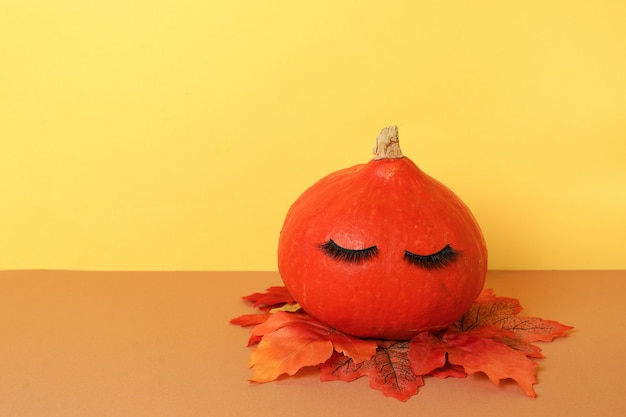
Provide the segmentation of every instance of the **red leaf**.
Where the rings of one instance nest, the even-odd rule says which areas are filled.
[[[483,303],[487,302],[496,298],[494,291],[490,288],[483,288],[480,293],[475,302],[476,303]]]
[[[484,338],[478,334],[466,333],[458,333],[456,338],[452,337],[448,339],[448,361],[453,364],[461,365],[468,374],[479,372],[485,373],[493,383],[498,384],[500,380],[510,378],[516,381],[527,395],[531,397],[537,396],[532,386],[536,383],[535,373],[536,363],[530,359],[523,353],[495,340]]]
[[[284,286],[271,286],[263,293],[256,292],[246,296],[242,297],[245,300],[253,303],[253,307],[257,308],[263,306],[272,307],[281,304],[293,304],[296,302]]]
[[[467,374],[462,366],[458,365],[451,364],[447,361],[446,364],[442,367],[430,372],[428,375],[444,379],[449,377],[456,378],[463,378],[467,377]]]
[[[330,360],[321,365],[321,381],[340,380],[349,382],[362,376],[368,375],[370,387],[381,391],[384,395],[393,397],[402,401],[406,401],[418,392],[418,388],[424,384],[422,377],[412,372],[407,354],[409,349],[409,342],[403,341],[386,341],[380,342],[376,353],[372,358],[361,363],[356,363],[345,355],[337,354],[333,355]]]
[[[536,363],[529,359],[525,353],[508,346],[504,343],[485,336],[485,332],[478,331],[463,332],[449,331],[438,337],[426,332],[419,334],[411,340],[411,346],[409,357],[413,371],[417,374],[431,373],[440,367],[436,366],[446,359],[450,364],[461,366],[468,374],[483,372],[497,385],[500,380],[510,378],[516,381],[528,396],[535,397],[533,385],[536,381],[535,374]]]
[[[258,314],[247,314],[239,316],[230,320],[230,323],[233,324],[238,325],[242,327],[254,326],[262,323],[268,319],[271,313],[260,313]]]
[[[256,326],[266,321],[271,315],[268,311],[264,313],[256,314],[248,314],[239,316],[230,320],[230,323],[243,327]],[[261,340],[263,336],[255,335],[251,335],[248,341],[248,347],[258,344]]]
[[[251,335],[248,341],[247,347],[249,347],[253,346],[257,344],[262,340],[262,336]]]
[[[421,332],[414,337],[411,341],[408,356],[412,370],[417,375],[426,375],[442,367],[446,364],[446,348],[439,338],[429,332]]]

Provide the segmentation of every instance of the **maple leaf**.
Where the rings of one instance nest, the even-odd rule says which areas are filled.
[[[262,307],[270,307],[285,304],[295,304],[296,302],[284,286],[273,286],[266,289],[264,293],[255,292],[241,298],[253,303],[253,307],[257,308]]]
[[[252,353],[248,366],[254,369],[251,381],[260,383],[273,381],[283,374],[293,375],[303,367],[317,365],[327,360],[333,353],[332,343],[309,329],[302,328],[302,326],[288,326],[279,329],[263,337],[256,348]]]
[[[486,289],[480,295],[468,312],[448,329],[436,335],[426,332],[419,334],[412,339],[409,357],[414,373],[423,375],[427,374],[443,377],[483,372],[497,385],[500,380],[509,378],[515,380],[527,395],[532,397],[536,396],[533,386],[536,382],[535,371],[537,364],[529,358],[543,358],[540,348],[530,343],[536,341],[552,341],[555,337],[564,335],[571,327],[552,321],[534,317],[521,317],[517,315],[523,310],[517,299],[496,296],[491,289]],[[453,366],[462,367],[462,371],[457,368],[455,373]]]
[[[338,352],[334,352],[330,359],[323,363],[320,368],[321,373],[320,376],[320,380],[323,381],[341,380],[347,382],[353,381],[365,375],[364,362],[359,363],[355,363],[354,360]]]
[[[410,344],[410,349],[408,355],[411,367],[414,373],[418,375],[425,375],[442,368],[446,365],[447,360],[445,344],[436,336],[428,332],[421,332],[412,338]]]
[[[230,320],[230,323],[243,327],[256,326],[266,321],[270,317],[271,313],[265,312],[266,313],[251,314],[247,314],[239,316]],[[248,341],[248,347],[258,344],[261,340],[263,336],[251,335]]]
[[[252,337],[261,337],[258,348],[252,352],[249,366],[253,368],[253,375],[251,380],[257,382],[268,382],[274,380],[283,374],[293,375],[303,367],[317,365],[324,362],[332,355],[333,351],[342,352],[359,363],[372,357],[376,351],[376,342],[357,338],[341,333],[329,326],[316,320],[304,313],[292,313],[280,311],[273,314],[264,322],[252,329]]]
[[[445,378],[463,378],[467,377],[467,373],[462,366],[449,363],[447,360],[446,363],[443,367],[434,370],[428,373],[428,375],[444,379]]]
[[[491,381],[497,384],[504,379],[512,379],[516,381],[527,395],[531,397],[537,396],[532,386],[536,383],[535,370],[537,364],[528,358],[526,354],[492,338],[494,332],[490,329],[485,333],[482,328],[466,332],[450,331],[437,336],[427,332],[420,333],[411,340],[410,345],[409,358],[413,371],[417,374],[428,374],[442,367],[448,362],[453,365],[461,366],[468,375],[479,372],[486,374]]]
[[[537,346],[522,340],[515,337],[510,337],[504,336],[497,340],[512,348],[523,353],[528,357],[540,359],[545,356],[541,353],[541,349]]]
[[[512,379],[516,381],[527,395],[531,397],[537,396],[532,386],[536,383],[535,370],[537,363],[528,358],[525,354],[493,339],[485,338],[479,334],[467,332],[458,334],[458,339],[446,342],[453,347],[448,349],[448,361],[453,364],[461,365],[468,374],[483,372],[497,385],[503,379]]]
[[[402,401],[406,401],[411,396],[417,394],[419,386],[424,386],[423,377],[413,374],[408,357],[409,342],[405,341],[387,341],[380,345],[376,354],[367,364],[369,381],[371,387],[382,391],[384,395],[393,397]]]
[[[377,353],[377,343],[372,340],[356,338],[337,331],[335,330],[327,336],[332,343],[335,351],[342,353],[353,360],[354,362],[359,363],[370,359]]]
[[[418,392],[419,387],[424,385],[423,378],[419,375],[415,375],[411,368],[407,354],[409,350],[409,341],[380,341],[376,353],[372,358],[361,363],[357,363],[352,359],[340,353],[336,353],[320,367],[321,371],[320,381],[340,380],[349,382],[363,376],[368,376],[370,387],[379,390],[386,396],[393,397],[402,401],[406,401]]]
[[[543,341],[548,342],[552,341],[555,337],[564,336],[566,332],[574,328],[555,321],[532,317],[518,316],[522,309],[521,305],[517,299],[496,296],[491,289],[485,289],[480,295],[468,312],[458,321],[451,326],[460,331],[467,331],[486,326],[492,326],[513,332],[517,338],[525,342]]]
[[[270,317],[270,313],[258,313],[254,314],[247,314],[239,316],[230,320],[230,323],[244,327],[255,326],[264,322]]]

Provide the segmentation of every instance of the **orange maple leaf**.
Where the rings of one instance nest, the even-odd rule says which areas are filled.
[[[467,332],[447,332],[439,337],[428,332],[421,333],[412,339],[408,356],[414,373],[424,375],[443,367],[448,362],[453,365],[461,365],[466,373],[471,374],[478,372],[484,372],[491,381],[497,384],[503,379],[513,379],[519,384],[527,395],[531,397],[536,396],[533,386],[536,382],[535,373],[536,363],[527,357],[524,353],[514,349],[484,334],[480,329]]]
[[[249,314],[242,315],[234,318],[229,321],[232,324],[238,325],[242,327],[255,326],[260,324],[266,321],[270,316],[270,312],[265,313]]]
[[[496,297],[492,290],[484,290],[470,309],[464,316],[446,330],[437,334],[426,332],[419,334],[412,339],[409,357],[414,372],[418,374],[434,374],[438,376],[450,376],[449,370],[452,365],[461,366],[466,373],[484,372],[496,385],[503,379],[514,379],[529,397],[537,396],[532,386],[536,383],[536,363],[529,358],[543,358],[540,348],[530,343],[536,341],[551,341],[556,337],[565,335],[572,327],[557,322],[534,317],[521,317],[517,315],[523,310],[518,300],[504,297]]]
[[[252,336],[262,337],[258,346],[252,353],[249,364],[253,369],[252,382],[268,382],[274,380],[283,374],[293,375],[302,367],[318,365],[328,360],[334,351],[341,352],[352,358],[357,362],[361,362],[372,357],[376,351],[376,342],[357,338],[344,334],[323,323],[318,321],[304,313],[291,313],[279,311],[271,315],[270,319],[252,329]]]
[[[255,292],[241,298],[252,303],[254,308],[268,308],[274,306],[286,304],[294,304],[296,302],[284,286],[273,286],[266,289],[264,293]]]

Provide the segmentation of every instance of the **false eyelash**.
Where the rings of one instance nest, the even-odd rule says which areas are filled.
[[[337,245],[331,238],[328,242],[324,243],[319,246],[327,255],[336,260],[349,263],[359,263],[375,256],[378,254],[378,250],[376,246],[363,249],[347,249]]]
[[[448,244],[438,252],[430,255],[421,255],[412,253],[405,250],[404,259],[411,264],[422,268],[428,270],[440,269],[448,265],[457,260],[459,256],[459,252],[455,250]]]

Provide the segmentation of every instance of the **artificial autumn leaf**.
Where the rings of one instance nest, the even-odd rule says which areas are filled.
[[[244,327],[255,326],[265,322],[270,317],[270,313],[274,313],[278,311],[289,311],[293,312],[297,311],[301,308],[291,296],[285,287],[274,286],[269,288],[263,293],[253,293],[242,298],[247,301],[252,302],[254,307],[264,311],[264,313],[252,314],[247,314],[239,316],[230,320],[230,323]],[[262,340],[262,335],[252,335],[248,341],[248,347],[258,344]],[[269,309],[273,306],[279,306],[275,308]]]
[[[421,332],[412,339],[410,343],[410,351],[408,355],[411,367],[414,373],[418,375],[426,375],[445,366],[447,361],[445,345],[438,337],[428,332]]]
[[[262,339],[262,336],[252,335],[251,335],[248,341],[247,347],[250,347],[259,344]]]
[[[486,336],[480,329],[465,332],[450,331],[436,336],[427,332],[421,333],[411,340],[411,348],[409,352],[409,358],[413,371],[417,374],[429,373],[438,369],[440,364],[445,364],[447,360],[450,364],[462,366],[466,373],[471,374],[478,372],[484,372],[493,383],[498,384],[500,380],[510,378],[517,382],[528,396],[532,397],[536,396],[533,385],[536,381],[535,374],[536,363],[527,357],[524,353],[514,349],[499,341]]]
[[[405,341],[384,341],[379,347],[375,356],[367,363],[369,382],[371,387],[382,391],[384,395],[393,397],[402,401],[406,400],[417,393],[419,387],[425,385],[421,376],[413,374],[407,354],[409,350],[409,342]]]
[[[244,327],[255,326],[264,322],[270,317],[270,313],[260,313],[256,314],[247,314],[239,316],[230,320],[230,323]]]
[[[458,339],[454,341],[448,339],[448,344],[453,346],[447,350],[449,363],[461,365],[468,374],[482,372],[488,376],[491,381],[497,384],[504,379],[512,379],[516,381],[527,395],[531,397],[537,396],[532,386],[536,383],[535,370],[537,363],[528,358],[525,354],[509,347],[495,340],[483,338],[479,335],[468,333],[458,334]]]
[[[230,320],[230,323],[243,327],[256,326],[260,324],[265,322],[271,315],[268,311],[264,313],[252,314],[247,314],[239,316]],[[262,336],[255,335],[251,335],[248,341],[248,347],[258,344],[261,340]]]
[[[506,337],[506,336],[497,340],[512,348],[525,354],[527,357],[539,359],[545,357],[541,352],[541,348],[535,345],[529,343],[517,338],[513,337]]]
[[[343,354],[335,351],[329,360],[328,360],[320,366],[321,375],[319,380],[324,381],[341,380],[346,382],[350,382],[367,374],[364,371],[364,362],[359,363],[355,363],[353,359],[348,357]]]
[[[306,325],[309,324],[313,325],[313,323],[318,324],[318,323],[325,328],[331,328],[317,321],[304,313],[275,312],[277,313],[270,314],[268,319],[262,323],[256,326],[252,330],[252,334],[255,335],[264,336],[284,327],[302,324]]]
[[[252,335],[263,336],[276,330],[288,326],[298,326],[314,333],[332,343],[334,350],[343,353],[354,360],[358,363],[371,358],[376,352],[377,344],[374,340],[362,339],[344,334],[304,313],[297,313],[277,312],[262,324],[255,327],[252,331]]]
[[[327,360],[333,353],[332,343],[307,327],[294,325],[280,328],[262,338],[256,349],[252,352],[248,367],[254,368],[251,381],[260,383],[273,381],[283,374],[293,375],[303,367],[317,365]]]
[[[370,359],[377,353],[377,344],[374,340],[362,339],[344,334],[333,329],[333,332],[328,334],[328,338],[332,343],[335,351],[342,353],[353,360],[356,364]]]
[[[465,371],[463,367],[459,365],[451,364],[447,360],[446,363],[443,367],[436,369],[432,371],[427,375],[437,377],[442,379],[449,378],[464,378],[468,375]]]
[[[258,347],[252,354],[249,366],[254,368],[252,380],[256,382],[268,382],[285,373],[293,376],[301,367],[316,365],[326,361],[331,355],[335,351],[344,353],[359,363],[370,358],[376,353],[376,342],[369,340],[364,340],[344,334],[326,325],[303,313],[292,313],[279,311],[273,314],[263,323],[256,326],[252,331],[252,337],[262,337]]]
[[[512,331],[521,341],[528,342],[542,341],[549,342],[559,336],[564,336],[567,331],[572,329],[572,327],[550,320],[533,317],[517,316],[522,309],[518,299],[496,296],[491,289],[485,289],[467,313],[452,326],[459,331],[466,331],[490,325],[502,329]]]
[[[253,307],[258,308],[264,306],[269,307],[284,304],[294,304],[296,302],[284,286],[273,286],[266,289],[267,290],[263,293],[256,292],[241,298],[245,300],[253,303]]]
[[[335,354],[321,366],[321,381],[340,380],[349,382],[362,376],[368,376],[370,387],[379,390],[386,396],[393,397],[402,401],[406,401],[418,392],[419,387],[424,385],[423,379],[420,375],[416,375],[412,372],[408,357],[409,341],[381,341],[376,353],[371,359],[358,363],[342,354]]]
[[[492,290],[484,290],[467,313],[447,330],[436,335],[427,332],[417,335],[411,342],[411,349],[409,356],[414,373],[421,374],[441,375],[440,371],[446,369],[445,364],[461,366],[466,373],[484,372],[496,385],[502,379],[511,378],[519,384],[527,395],[532,397],[536,395],[532,386],[536,382],[535,371],[537,364],[530,359],[543,357],[540,348],[529,343],[536,341],[551,341],[555,337],[564,335],[571,327],[556,322],[533,317],[521,317],[517,315],[523,309],[517,299],[495,296]]]

